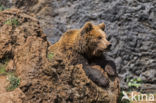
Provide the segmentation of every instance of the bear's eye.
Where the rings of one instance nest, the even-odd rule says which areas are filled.
[[[100,36],[98,36],[98,40],[101,40],[103,38]]]

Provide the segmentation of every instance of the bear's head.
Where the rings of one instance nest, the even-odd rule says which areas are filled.
[[[100,56],[105,51],[109,48],[111,47],[111,43],[107,40],[107,36],[105,32],[104,33],[105,28],[105,24],[103,23],[102,23],[98,25],[94,25],[90,22],[87,22],[82,28],[81,30],[80,28],[80,34],[79,34],[81,39],[80,40],[79,42],[81,46],[81,50],[84,50],[82,51],[85,55],[90,56]]]

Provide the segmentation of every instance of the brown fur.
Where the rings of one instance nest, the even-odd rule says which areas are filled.
[[[109,44],[110,46],[110,42],[106,39],[106,35],[104,31],[103,31],[105,27],[104,23],[103,23],[99,25],[93,25],[92,23],[88,22],[87,22],[82,29],[68,30],[70,31],[65,32],[58,42],[53,45],[48,49],[52,52],[58,50],[62,52],[72,52],[74,51],[81,54],[85,54],[87,57],[92,56],[96,56],[101,55],[102,52],[106,49]]]
[[[108,63],[105,59],[103,55],[103,53],[107,48],[110,44],[110,42],[106,39],[107,37],[105,31],[104,33],[105,25],[104,23],[97,25],[93,25],[92,23],[88,22],[80,29],[70,30],[64,33],[58,42],[57,42],[49,48],[49,51],[54,53],[61,52],[65,54],[66,56],[66,61],[67,61],[71,64],[83,64],[83,68],[89,78],[97,84],[103,87],[107,86],[109,82],[105,73],[106,73],[107,72],[108,74],[113,75],[115,74],[114,70],[110,67],[112,66],[106,66],[107,64]],[[106,67],[106,72],[105,71],[105,65]]]

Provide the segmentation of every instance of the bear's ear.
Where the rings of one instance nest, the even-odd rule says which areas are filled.
[[[81,30],[81,35],[85,34],[89,32],[93,29],[93,24],[91,22],[87,22],[83,27]]]
[[[106,24],[102,23],[98,25],[100,28],[101,29],[104,31],[105,29],[105,25]]]

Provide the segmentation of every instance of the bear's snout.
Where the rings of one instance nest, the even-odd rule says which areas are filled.
[[[107,47],[107,51],[108,49],[109,51],[112,46],[111,42]]]

